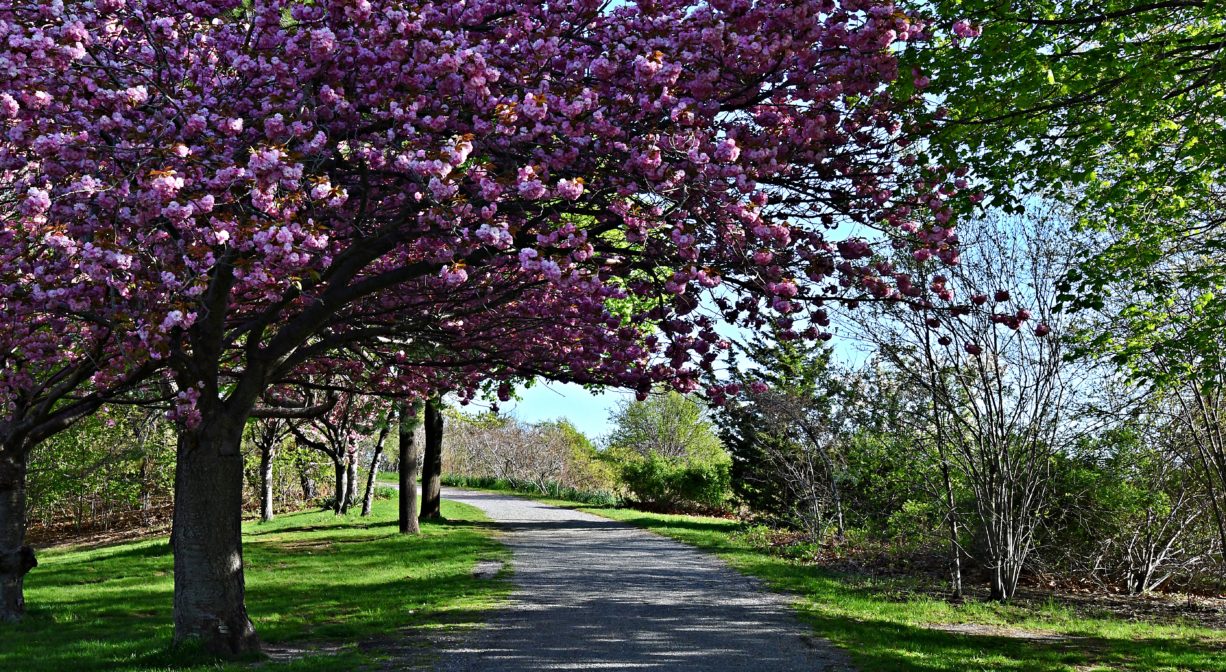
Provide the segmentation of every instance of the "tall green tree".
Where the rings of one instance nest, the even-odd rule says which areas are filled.
[[[643,455],[654,453],[669,459],[709,458],[722,452],[722,447],[707,413],[706,405],[692,397],[670,391],[665,393],[651,396],[642,401],[628,401],[621,404],[614,413],[612,419],[615,427],[608,440],[610,447],[627,450]]]
[[[989,204],[1009,210],[1024,208],[1038,196],[1073,203],[1079,227],[1096,233],[1081,249],[1081,264],[1066,278],[1062,300],[1068,307],[1108,312],[1117,329],[1098,333],[1089,345],[1134,368],[1136,376],[1163,381],[1168,372],[1150,365],[1154,351],[1186,362],[1219,347],[1217,336],[1226,324],[1226,208],[1226,143],[1220,142],[1226,110],[1226,4],[1212,0],[911,0],[913,8],[931,17],[932,41],[910,53],[923,75],[903,86],[928,85],[936,117],[930,149],[935,161],[970,167],[966,178],[984,190]]]
[[[830,348],[806,348],[793,341],[758,338],[745,346],[743,355],[752,366],[739,376],[740,395],[722,406],[716,416],[721,436],[731,456],[732,487],[736,496],[758,515],[777,523],[807,527],[821,526],[826,520],[822,497],[805,497],[795,486],[813,486],[815,478],[795,478],[799,476],[819,477],[833,495],[839,493],[829,448],[825,440],[813,441],[833,427],[834,399],[843,388],[842,380],[832,369]],[[841,498],[833,497],[838,504],[838,528],[842,528]],[[763,382],[768,386],[754,393],[750,387]],[[821,474],[807,473],[810,465],[818,467]],[[820,458],[816,461],[801,459],[811,454]],[[806,445],[816,449],[806,452]]]

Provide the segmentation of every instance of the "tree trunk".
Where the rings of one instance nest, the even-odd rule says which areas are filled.
[[[23,588],[25,575],[37,565],[33,549],[24,544],[26,527],[26,485],[27,455],[21,446],[0,445],[0,622],[16,622],[24,616],[25,606]]]
[[[992,568],[991,584],[990,591],[990,600],[1004,603],[1008,598],[1003,568],[999,563],[996,567]]]
[[[173,549],[174,553],[174,641],[178,644],[197,639],[211,653],[228,657],[259,650],[260,643],[245,608],[245,586],[243,570],[241,524],[243,485],[243,463],[240,447],[245,415],[239,417],[224,407],[205,414],[198,428],[181,430],[178,439],[175,484]]]
[[[381,429],[374,449],[363,499],[363,505],[361,515],[365,517],[370,515],[374,496],[374,487],[379,470],[386,438],[390,430],[391,416]]]
[[[834,471],[832,461],[828,466],[830,473],[831,490],[836,512],[836,541],[841,544],[846,540],[846,533],[844,519],[844,515],[840,490],[837,480],[837,475]]]
[[[334,470],[335,474],[334,495],[333,509],[335,514],[339,515],[345,512],[346,491],[347,479],[347,466],[343,459],[334,459]]]
[[[417,488],[419,451],[416,442],[416,429],[420,422],[421,402],[415,401],[411,403],[401,405],[399,428],[399,531],[403,534],[418,534],[420,530],[418,515],[418,492]]]
[[[441,491],[442,447],[444,427],[443,405],[441,397],[435,397],[425,404],[425,450],[422,480],[422,499],[420,516],[422,520],[441,518]]]
[[[957,508],[949,467],[944,457],[944,452],[942,448],[941,453],[941,469],[946,498],[947,516],[947,529],[949,540],[951,593],[954,597],[960,599],[963,595],[961,563],[961,547],[959,542]],[[937,441],[941,440],[939,433]]]
[[[261,520],[265,522],[273,521],[274,517],[273,492],[273,462],[275,455],[275,448],[269,446],[264,448],[261,453]]]
[[[353,507],[356,501],[357,461],[357,452],[352,452],[348,454],[346,470],[346,484],[345,501],[341,512],[346,513]]]
[[[309,469],[311,469],[312,465],[305,465],[300,468],[300,484],[304,500],[309,503],[318,497],[316,485],[314,480],[309,473]]]

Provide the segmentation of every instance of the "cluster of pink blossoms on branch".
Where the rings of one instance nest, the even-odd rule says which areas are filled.
[[[111,0],[8,2],[0,13],[0,171],[5,247],[25,250],[0,291],[6,323],[35,316],[38,345],[20,346],[28,358],[55,357],[56,319],[100,326],[124,335],[116,367],[147,357],[165,364],[181,388],[179,414],[221,388],[211,382],[196,390],[201,356],[220,362],[221,378],[256,375],[264,386],[310,367],[350,364],[374,371],[372,384],[415,391],[444,384],[474,393],[483,380],[536,375],[647,390],[662,380],[689,391],[726,345],[715,330],[719,320],[755,327],[784,324],[784,337],[827,338],[824,302],[858,296],[913,299],[923,290],[874,254],[872,240],[840,240],[831,232],[849,223],[883,230],[921,257],[956,262],[951,200],[968,185],[942,167],[911,167],[912,100],[897,100],[890,86],[899,76],[896,49],[925,30],[885,0],[665,0],[607,6],[605,2],[293,0]]]

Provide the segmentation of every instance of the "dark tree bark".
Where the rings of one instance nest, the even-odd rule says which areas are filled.
[[[33,549],[24,544],[26,527],[26,486],[27,454],[23,446],[0,445],[0,622],[16,622],[24,616],[25,608],[23,587],[25,575],[37,565]]]
[[[441,517],[441,492],[442,448],[444,425],[443,406],[441,396],[436,396],[428,401],[425,405],[425,448],[422,479],[422,499],[420,516],[421,520],[437,519]]]
[[[206,650],[217,655],[232,656],[260,649],[260,643],[245,608],[245,587],[242,559],[241,517],[242,506],[243,462],[240,450],[242,430],[246,417],[223,408],[205,409],[203,420],[196,429],[182,429],[178,438],[174,511],[174,639],[176,644],[198,639]]]
[[[333,510],[338,516],[346,511],[345,503],[347,498],[346,490],[348,481],[347,479],[348,475],[347,466],[343,458],[333,458],[335,479],[334,482],[334,495]]]
[[[390,430],[391,423],[394,418],[394,413],[389,413],[386,421],[381,428],[373,453],[364,494],[361,516],[370,516],[374,495],[374,488],[381,462],[386,439]]]
[[[348,453],[346,464],[346,488],[344,505],[342,509],[342,513],[347,513],[356,504],[357,458],[357,453],[356,451]]]
[[[416,441],[416,430],[420,423],[421,401],[402,404],[400,408],[399,435],[399,531],[403,534],[418,534],[420,530],[418,515],[418,490],[417,490],[419,451]]]
[[[304,465],[300,467],[300,485],[303,495],[304,500],[309,502],[317,498],[318,494],[315,482],[308,471],[313,465]]]

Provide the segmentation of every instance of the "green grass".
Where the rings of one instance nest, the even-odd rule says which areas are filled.
[[[916,594],[906,582],[835,573],[771,553],[748,542],[736,520],[659,514],[623,509],[587,506],[562,500],[542,500],[633,524],[717,554],[743,573],[761,578],[774,589],[798,595],[797,612],[817,633],[847,650],[860,672],[965,672],[972,671],[1085,672],[1129,671],[1196,672],[1226,671],[1226,633],[1190,624],[1159,624],[1131,621],[1105,613],[1099,616],[1080,614],[1055,602],[1039,606],[1006,605],[977,601],[956,604]],[[989,632],[974,635],[940,629],[953,625],[987,625]],[[1043,638],[1024,639],[1014,636],[1024,631]]]
[[[440,479],[443,485],[463,488],[486,489],[526,495],[530,497],[569,501],[573,505],[598,506],[618,506],[620,499],[615,493],[605,490],[587,490],[566,486],[556,481],[546,481],[542,483],[527,480],[489,477],[478,477],[447,474]]]
[[[371,518],[335,517],[330,511],[287,514],[268,524],[246,523],[244,539],[248,610],[264,643],[327,651],[290,661],[264,663],[259,669],[300,672],[350,669],[385,658],[388,646],[421,640],[406,629],[448,627],[480,622],[483,611],[498,603],[509,591],[506,581],[474,579],[470,571],[477,560],[507,558],[506,551],[496,542],[479,509],[444,501],[445,522],[424,524],[421,537],[405,537],[396,532],[396,500],[376,500]],[[0,670],[28,672],[68,672],[253,669],[249,663],[208,663],[197,654],[171,650],[172,557],[165,537],[95,548],[51,550],[40,554],[40,565],[27,578],[28,617],[17,626],[0,626]]]
[[[377,475],[376,480],[376,484],[398,486],[399,482],[399,474],[395,472],[380,471]]]

